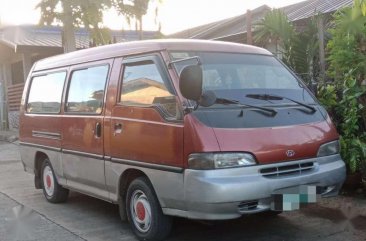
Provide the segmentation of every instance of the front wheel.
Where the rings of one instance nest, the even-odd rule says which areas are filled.
[[[126,204],[127,216],[132,229],[136,236],[141,240],[162,240],[166,238],[170,232],[172,224],[172,220],[171,217],[165,216],[162,212],[159,202],[156,196],[153,188],[149,180],[145,177],[139,177],[131,182],[127,191],[126,200]]]
[[[52,167],[48,159],[45,159],[42,165],[42,187],[44,195],[49,202],[54,203],[59,203],[64,202],[68,199],[69,190],[64,188],[60,185],[58,183],[56,178]]]

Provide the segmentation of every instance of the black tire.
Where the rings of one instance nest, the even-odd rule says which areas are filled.
[[[162,210],[153,188],[149,180],[145,177],[139,177],[131,182],[128,188],[126,198],[126,208],[128,220],[130,224],[131,228],[137,237],[141,240],[151,241],[154,240],[164,240],[169,234],[171,230],[172,224],[172,218],[163,214]]]
[[[52,203],[61,203],[66,201],[68,197],[69,191],[69,190],[64,188],[60,185],[58,183],[56,178],[54,174],[53,168],[48,159],[45,159],[42,164],[41,175],[41,182],[44,195],[47,200],[48,201]]]
[[[121,221],[123,222],[127,221],[126,206],[125,201],[122,196],[121,198],[120,196],[119,202],[118,200],[119,213]]]

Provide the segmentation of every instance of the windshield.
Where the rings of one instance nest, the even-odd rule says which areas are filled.
[[[277,100],[264,100],[249,98],[246,95],[255,94],[268,94],[285,96],[304,103],[313,104],[314,100],[303,86],[288,69],[283,66],[276,58],[272,56],[249,54],[226,53],[208,52],[181,52],[178,51],[170,53],[172,59],[175,60],[197,56],[201,59],[203,74],[203,90],[213,90],[218,97],[232,99],[250,104],[266,105],[291,104],[295,104],[287,99]],[[183,68],[188,65],[197,64],[196,60],[190,60],[177,63],[175,65],[177,72],[180,73]]]

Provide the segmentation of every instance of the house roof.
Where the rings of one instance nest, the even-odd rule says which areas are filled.
[[[168,36],[170,38],[183,38],[204,39],[214,39],[225,36],[230,35],[234,33],[246,32],[246,13],[241,15],[237,16],[218,21],[193,28],[182,31]],[[254,22],[262,18],[267,12],[272,9],[266,5],[263,5],[251,11],[252,13],[252,18]]]
[[[246,13],[241,15],[214,22],[189,29],[167,36],[170,38],[182,38],[205,39],[223,39],[230,36],[246,33]],[[345,7],[353,5],[353,0],[307,0],[302,2],[280,8],[286,13],[290,21],[296,21],[309,18],[319,13],[325,14],[334,12],[339,9]],[[252,15],[252,22],[255,23],[264,17],[267,12],[272,9],[266,5],[263,5],[251,11]]]
[[[62,28],[57,26],[47,26],[25,25],[19,26],[11,26],[0,28],[0,42],[16,50],[19,46],[48,47],[53,47],[62,48]],[[126,30],[124,31],[111,31],[111,35],[112,39],[116,42],[124,42],[131,41],[139,39],[139,32],[130,30]],[[89,47],[90,38],[88,33],[86,29],[77,29],[75,32],[76,48],[80,49]],[[144,31],[143,36],[147,39],[152,39],[158,36],[158,31]]]
[[[353,4],[353,0],[308,0],[295,4],[291,5],[281,8],[287,15],[290,21],[295,21],[303,19],[309,18],[319,13],[325,14],[334,12],[341,8],[354,5]]]

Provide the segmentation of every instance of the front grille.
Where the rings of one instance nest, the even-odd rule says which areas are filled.
[[[257,209],[258,203],[258,201],[244,201],[246,202],[241,202],[238,206],[239,211],[248,211]]]
[[[304,163],[292,164],[287,165],[274,167],[266,168],[261,169],[260,172],[264,177],[271,178],[286,176],[291,175],[302,174],[311,171],[314,167],[314,163],[312,162],[308,162]]]

